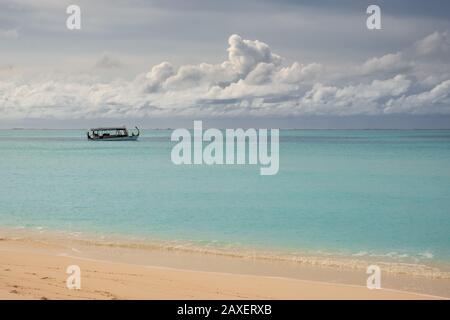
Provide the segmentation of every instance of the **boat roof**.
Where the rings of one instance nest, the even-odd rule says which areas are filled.
[[[89,130],[94,131],[102,131],[119,130],[126,130],[126,127],[124,126],[120,127],[106,127],[92,128]]]

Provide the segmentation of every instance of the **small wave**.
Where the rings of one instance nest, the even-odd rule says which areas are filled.
[[[368,254],[368,252],[366,251],[362,251],[352,254],[352,256],[358,256],[356,257],[361,256],[367,256]]]
[[[131,242],[100,240],[82,240],[78,239],[76,240],[92,246],[101,246],[134,249],[145,250],[153,250],[172,251],[201,254],[224,256],[224,257],[297,263],[301,265],[307,265],[330,268],[366,270],[367,266],[371,264],[376,264],[380,266],[384,272],[395,274],[406,274],[436,279],[450,279],[450,272],[444,271],[437,267],[420,263],[412,263],[397,261],[398,258],[407,258],[411,256],[405,253],[391,252],[384,254],[371,254],[365,251],[356,252],[355,254],[344,256],[328,254],[324,255],[315,255],[296,252],[290,253],[283,252],[265,251],[258,249],[239,248],[230,246],[224,247],[212,245],[199,245],[195,243],[174,241],[155,241]],[[429,251],[422,254],[426,259],[431,259],[433,255]],[[381,260],[384,258],[389,258],[389,260]]]
[[[81,250],[83,246],[103,247],[133,249],[153,251],[157,250],[222,256],[232,258],[236,258],[285,262],[329,268],[366,270],[367,266],[373,264],[380,266],[384,272],[396,274],[406,274],[437,279],[450,279],[449,265],[446,263],[437,265],[432,252],[427,251],[416,254],[411,254],[400,252],[374,253],[366,251],[360,251],[353,253],[335,253],[322,251],[308,252],[288,251],[273,250],[269,251],[259,248],[246,248],[238,245],[224,244],[219,241],[209,242],[169,241],[155,240],[146,238],[97,235],[98,236],[89,236],[84,233],[73,232],[69,233],[46,231],[45,235],[34,228],[34,232],[20,232],[21,239],[40,240],[38,239],[55,240],[60,246],[68,241],[67,248]],[[14,235],[10,235],[6,238],[13,239]]]
[[[430,252],[424,252],[420,254],[418,254],[422,257],[428,259],[433,259],[434,257],[434,255]]]

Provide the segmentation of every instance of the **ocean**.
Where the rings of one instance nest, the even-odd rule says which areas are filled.
[[[328,254],[359,257],[383,257],[421,263],[450,262],[450,130],[280,130],[280,168],[278,174],[271,176],[260,176],[259,165],[173,165],[170,155],[175,142],[170,141],[171,130],[142,130],[138,142],[103,142],[87,141],[85,130],[0,130],[0,225],[4,227],[67,231],[99,235],[117,235],[222,248],[253,248],[281,252],[301,252],[311,254]]]

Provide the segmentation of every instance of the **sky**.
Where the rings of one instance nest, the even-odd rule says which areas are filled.
[[[97,125],[138,125],[142,127],[167,127],[192,126],[192,120],[204,120],[206,126],[226,127],[235,126],[255,126],[292,128],[450,128],[450,1],[356,1],[248,0],[244,1],[184,0],[99,0],[93,1],[77,0],[0,0],[0,128],[23,127],[56,128],[85,128]],[[74,3],[81,8],[81,30],[69,30],[66,26],[66,8]],[[366,26],[367,8],[371,3],[381,7],[381,30],[369,30]]]

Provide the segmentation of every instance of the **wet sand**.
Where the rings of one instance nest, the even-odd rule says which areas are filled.
[[[296,264],[284,264],[171,250],[145,250],[133,248],[89,244],[71,239],[65,240],[60,238],[29,236],[13,236],[9,234],[0,238],[0,299],[424,299],[445,298],[449,283],[448,279],[414,279],[410,277],[392,276],[383,277],[389,281],[410,281],[416,287],[426,289],[426,285],[438,287],[440,295],[386,289],[370,290],[365,287],[366,274],[360,270],[341,270],[311,266],[300,266]],[[68,289],[66,285],[68,275],[66,271],[69,265],[78,265],[81,270],[81,290]]]

